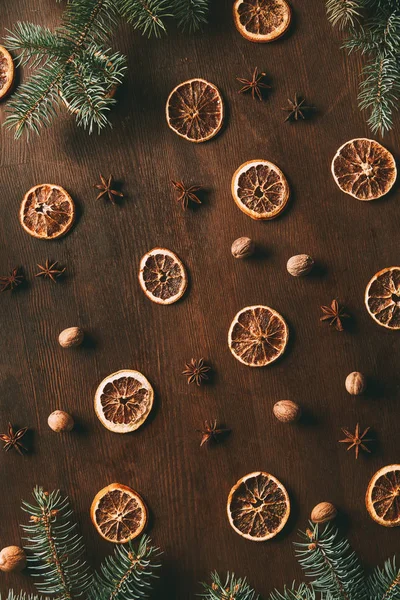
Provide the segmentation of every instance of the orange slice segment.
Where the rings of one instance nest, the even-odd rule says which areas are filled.
[[[289,4],[284,0],[236,0],[233,7],[233,11],[235,26],[243,37],[252,42],[264,43],[273,41],[281,37],[287,30],[290,25],[291,19],[291,10]]]
[[[126,486],[118,483],[114,483],[99,491],[92,503],[90,511],[91,519],[99,534],[106,540],[115,543],[125,543],[139,536],[143,531],[147,523],[148,517],[147,507],[138,493]]]
[[[390,267],[377,272],[370,281],[367,286],[365,294],[365,304],[368,311],[372,318],[380,325],[386,328],[394,330],[400,329],[400,267]]]
[[[285,207],[289,198],[289,186],[285,176],[279,168],[271,162],[264,160],[251,160],[241,165],[233,175],[231,187],[233,197],[238,207],[247,215],[256,220],[268,220],[277,217]]]
[[[213,137],[218,133],[222,126],[224,114],[224,110],[222,98],[216,86],[203,79],[196,78],[184,82],[177,86],[171,93],[168,98],[166,106],[166,115],[168,126],[176,133],[180,136],[192,142],[197,143],[207,141]]]
[[[374,200],[388,193],[396,180],[397,170],[394,157],[389,151],[376,141],[364,138],[356,138],[347,142],[339,148],[332,162],[331,169],[335,181],[342,191],[362,201],[369,201]]]
[[[144,292],[149,299],[156,303],[166,305],[171,304],[179,300],[183,295],[187,287],[188,280],[185,268],[181,260],[172,251],[162,248],[155,248],[143,256],[140,263],[139,280],[141,286]]]
[[[261,542],[275,537],[283,528],[289,518],[290,510],[290,502],[288,494],[285,488],[277,478],[265,472],[253,472],[243,477],[234,485],[229,494],[227,506],[228,519],[233,529],[241,536],[249,540]]]
[[[277,360],[284,352],[286,348],[289,336],[289,329],[284,319],[278,312],[267,306],[259,305],[245,307],[245,308],[238,312],[231,324],[228,335],[228,344],[231,352],[235,358],[244,364],[253,367],[263,367]]]
[[[56,239],[66,234],[73,224],[75,217],[75,205],[70,195],[60,186],[53,184],[41,184],[31,188],[25,195],[20,208],[20,220],[21,224],[27,233],[34,237],[47,240]]]
[[[376,472],[369,483],[366,494],[366,506],[369,514],[373,520],[386,527],[400,526],[400,464],[393,464],[384,467]]]
[[[96,415],[104,426],[111,431],[122,434],[131,432],[139,428],[146,420],[152,408],[154,399],[154,392],[152,386],[143,374],[135,370],[122,370],[108,376],[101,382],[96,391],[94,403]]]
[[[9,52],[2,46],[0,46],[0,99],[4,98],[10,91],[14,81],[15,70],[13,60]]]

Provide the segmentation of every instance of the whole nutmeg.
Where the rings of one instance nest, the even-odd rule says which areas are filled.
[[[297,421],[301,415],[301,409],[299,405],[292,401],[288,400],[282,400],[275,403],[273,408],[273,412],[276,418],[280,421],[285,423],[289,423]]]
[[[346,389],[350,395],[360,395],[365,391],[366,387],[366,377],[360,372],[352,372],[346,377],[345,384]]]
[[[59,343],[63,348],[67,348],[79,346],[82,342],[84,337],[84,331],[79,327],[71,327],[62,331],[59,335]]]
[[[246,237],[240,237],[234,241],[231,247],[231,251],[233,256],[238,259],[247,258],[253,255],[255,251],[255,244],[250,238]]]
[[[323,523],[334,519],[337,515],[337,510],[333,504],[329,502],[321,502],[314,507],[311,513],[311,520],[315,523]]]
[[[287,271],[293,276],[297,277],[304,276],[310,273],[314,265],[314,260],[309,256],[305,254],[300,254],[291,257],[287,262]]]
[[[16,571],[21,571],[25,568],[26,564],[26,557],[25,553],[23,549],[17,546],[10,546],[3,548],[0,552],[0,570],[5,572]]]
[[[71,415],[66,412],[62,410],[56,410],[49,415],[48,420],[48,424],[51,429],[56,432],[67,432],[72,430],[74,426],[74,420]]]

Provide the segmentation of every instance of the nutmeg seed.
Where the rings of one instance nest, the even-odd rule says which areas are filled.
[[[337,516],[337,509],[332,503],[328,502],[321,502],[314,507],[311,513],[311,520],[315,523],[323,523],[329,521],[333,519]]]
[[[360,395],[365,391],[366,387],[366,377],[360,372],[352,372],[346,377],[345,384],[346,389],[350,395]]]
[[[16,571],[21,571],[25,568],[26,564],[26,557],[25,553],[23,549],[17,546],[10,546],[2,549],[0,553],[0,570],[5,572]]]
[[[82,343],[84,336],[83,330],[79,327],[71,327],[62,331],[59,335],[59,344],[64,348],[74,347],[78,346]]]
[[[51,429],[56,432],[67,432],[72,430],[74,426],[74,420],[71,415],[62,410],[56,410],[49,415],[48,420],[48,424]]]
[[[289,400],[283,400],[276,402],[273,408],[273,412],[276,418],[280,421],[285,423],[289,423],[297,421],[301,415],[301,409],[299,405]]]
[[[240,237],[234,241],[231,247],[231,251],[233,256],[238,259],[247,258],[253,255],[255,251],[255,244],[250,238],[246,237]]]
[[[287,271],[293,276],[297,277],[304,276],[310,273],[314,265],[314,260],[309,256],[305,254],[300,254],[291,257],[287,262]]]

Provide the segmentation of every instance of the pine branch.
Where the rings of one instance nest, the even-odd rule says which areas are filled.
[[[310,523],[311,529],[307,529],[306,533],[302,535],[306,541],[302,543],[296,543],[296,554],[301,565],[308,577],[312,577],[312,585],[315,590],[325,594],[329,593],[331,600],[366,600],[366,589],[363,571],[355,554],[351,549],[347,540],[339,538],[338,532],[335,528],[328,524],[321,533],[318,526]]]
[[[92,600],[139,600],[147,598],[152,587],[152,580],[157,577],[155,572],[160,566],[157,559],[160,553],[159,549],[150,545],[150,540],[147,536],[143,536],[136,551],[131,541],[126,546],[116,546],[114,554],[106,559],[101,568],[101,574],[96,574],[95,582],[90,594]]]
[[[329,21],[335,26],[337,25],[342,29],[350,26],[354,27],[361,16],[361,12],[363,7],[363,0],[327,0],[326,4],[326,8]]]
[[[117,4],[121,15],[136,29],[138,29],[149,37],[153,35],[159,37],[167,31],[164,23],[164,18],[174,16],[170,8],[170,4],[169,0],[117,0]]]
[[[205,591],[199,595],[207,600],[258,600],[258,595],[249,585],[245,579],[236,578],[234,574],[227,573],[227,574],[224,584],[217,572],[212,572],[211,577],[212,581],[211,585],[203,582],[202,585]]]
[[[368,579],[367,582],[370,600],[400,600],[400,569],[397,568],[395,562],[395,557],[392,560],[388,559],[385,563],[382,569],[377,566],[373,573]]]
[[[316,600],[316,596],[315,591],[312,587],[304,583],[302,583],[297,587],[293,581],[291,588],[285,587],[282,593],[276,590],[270,594],[270,600]]]
[[[7,597],[7,600],[48,600],[48,598],[44,599],[41,595],[40,597],[36,595],[32,594],[27,594],[23,592],[16,594],[13,590],[9,590]],[[0,600],[1,600],[2,596],[0,594]]]
[[[82,557],[84,550],[82,539],[76,532],[77,526],[70,519],[72,514],[67,498],[62,498],[59,491],[48,493],[37,487],[33,493],[35,504],[24,502],[22,509],[30,515],[30,524],[23,526],[28,544],[25,548],[29,551],[28,564],[34,577],[40,577],[42,581],[36,584],[39,592],[46,594],[57,594],[57,600],[71,600],[74,596],[83,594],[92,583],[92,578],[89,573],[89,569]]]
[[[9,35],[5,39],[5,45],[9,50],[17,52],[17,64],[23,66],[29,63],[31,67],[36,67],[42,64],[42,66],[52,59],[58,59],[68,53],[68,49],[56,33],[51,32],[48,28],[30,23],[17,22],[13,32],[8,30]]]
[[[178,25],[183,30],[187,30],[191,32],[198,30],[203,24],[207,23],[207,16],[209,9],[209,0],[175,0],[174,5],[175,5],[174,12],[174,16],[178,21]]]

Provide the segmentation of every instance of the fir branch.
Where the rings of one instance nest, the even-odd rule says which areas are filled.
[[[367,581],[367,585],[369,593],[370,600],[400,600],[400,569],[396,568],[395,557],[392,560],[388,559],[385,563],[382,569],[377,567]]]
[[[175,5],[174,16],[178,21],[178,25],[183,30],[187,30],[191,32],[198,30],[203,24],[207,23],[207,16],[209,9],[209,0],[175,0],[174,5]]]
[[[149,36],[154,35],[159,38],[162,33],[166,33],[166,28],[164,22],[164,18],[174,16],[170,8],[170,4],[169,0],[117,0],[120,13],[135,29],[139,29],[143,33]]]
[[[7,600],[50,600],[47,598],[43,598],[41,595],[40,597],[36,595],[32,594],[27,594],[23,592],[16,594],[13,590],[9,590],[7,597]],[[0,594],[0,600],[3,598]]]
[[[332,600],[366,600],[366,589],[363,571],[355,554],[346,539],[340,539],[337,530],[329,524],[320,532],[318,526],[310,523],[310,527],[303,536],[306,541],[302,543],[296,543],[296,554],[301,565],[308,577],[312,577],[312,585],[315,590],[329,595]]]
[[[316,600],[316,596],[315,591],[312,587],[302,582],[297,588],[294,581],[290,588],[286,587],[284,589],[282,592],[276,590],[270,594],[270,600]]]
[[[202,585],[205,591],[199,595],[207,600],[258,600],[258,595],[251,586],[247,583],[246,579],[236,578],[234,574],[227,573],[227,574],[224,584],[217,572],[212,572],[211,577],[212,581],[211,585],[203,582]]]
[[[58,594],[58,600],[71,600],[74,596],[83,594],[92,583],[92,578],[89,573],[89,569],[82,557],[84,550],[82,539],[76,532],[77,525],[70,520],[72,514],[67,498],[62,498],[59,491],[48,493],[37,487],[33,493],[35,504],[24,502],[22,509],[30,515],[30,524],[23,526],[28,544],[25,548],[29,551],[28,564],[34,577],[40,577],[42,581],[36,584],[39,592],[46,594]]]
[[[131,542],[123,546],[116,546],[114,554],[106,559],[101,568],[101,574],[96,574],[95,582],[90,594],[92,600],[139,600],[147,598],[152,587],[152,580],[157,577],[155,572],[160,566],[157,559],[160,553],[159,549],[152,546],[150,540],[146,535],[141,538],[137,551]]]
[[[8,30],[8,34],[5,39],[5,44],[8,49],[17,53],[17,64],[23,66],[29,63],[31,67],[36,67],[42,64],[42,66],[52,59],[58,59],[64,55],[68,50],[63,42],[58,35],[46,27],[30,23],[17,22],[13,32]]]
[[[349,26],[354,27],[361,16],[361,12],[363,7],[363,0],[327,0],[326,4],[326,8],[329,21],[335,26],[337,25],[342,29]]]

